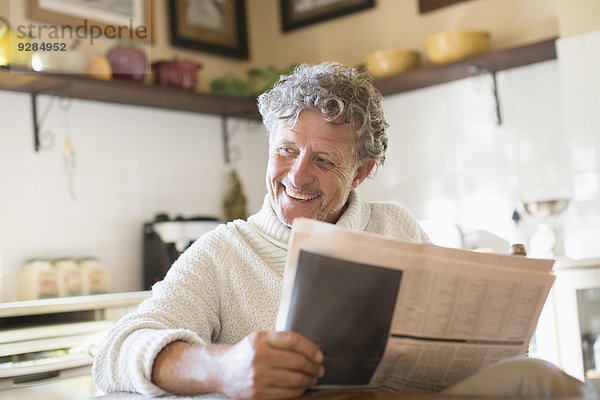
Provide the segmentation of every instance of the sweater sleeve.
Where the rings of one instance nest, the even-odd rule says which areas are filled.
[[[377,233],[392,239],[403,240],[418,243],[431,243],[429,237],[421,227],[416,219],[407,209],[400,205],[395,203],[371,202],[370,219],[364,231]]]
[[[212,342],[219,335],[220,329],[219,317],[220,309],[219,293],[222,280],[219,275],[220,267],[227,254],[227,248],[221,227],[197,240],[172,266],[164,279],[153,286],[152,297],[144,301],[136,311],[127,315],[115,324],[105,339],[95,358],[92,370],[94,381],[100,389],[106,392],[124,391],[140,393],[149,396],[157,396],[167,393],[152,383],[151,378],[153,363],[159,352],[167,345],[175,341],[184,341],[192,344]]]

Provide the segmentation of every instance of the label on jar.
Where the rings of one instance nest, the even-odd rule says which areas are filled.
[[[37,295],[39,299],[54,298],[58,297],[58,288],[56,276],[55,272],[49,271],[41,272],[38,273],[37,278],[37,283],[38,291]]]
[[[82,294],[82,286],[81,275],[78,270],[68,270],[64,271],[62,276],[64,287],[64,296],[77,296]]]
[[[82,275],[76,262],[71,259],[60,259],[53,262],[58,278],[59,295],[63,297],[74,296],[78,296],[83,294],[82,279]]]
[[[103,270],[97,269],[90,271],[89,276],[89,280],[90,294],[103,294],[107,293],[107,288],[106,275]]]

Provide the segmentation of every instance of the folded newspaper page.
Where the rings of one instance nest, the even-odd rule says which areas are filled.
[[[387,239],[379,235],[346,231],[333,225],[308,219],[295,219],[285,268],[281,301],[276,324],[277,330],[293,330],[305,336],[320,346],[324,354],[325,376],[317,382],[316,388],[350,386],[387,388],[404,392],[420,392],[439,391],[470,376],[482,368],[508,357],[525,355],[539,316],[554,279],[551,271],[554,261],[483,253],[439,247],[431,244],[416,244]]]

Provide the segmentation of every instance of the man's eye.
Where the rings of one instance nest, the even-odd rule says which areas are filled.
[[[279,152],[285,155],[289,155],[294,154],[294,150],[292,148],[286,147],[281,147]]]
[[[316,161],[322,168],[327,169],[331,169],[335,167],[334,163],[326,159],[322,158],[317,158]]]

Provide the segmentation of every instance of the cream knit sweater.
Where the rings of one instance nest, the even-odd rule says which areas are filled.
[[[180,340],[192,343],[212,343],[235,344],[251,332],[262,330],[274,330],[288,243],[291,230],[280,222],[266,197],[262,209],[246,221],[238,220],[222,225],[198,239],[171,267],[164,280],[152,286],[152,297],[144,301],[137,310],[118,321],[107,336],[96,357],[92,371],[95,382],[105,392],[126,391],[156,396],[166,393],[150,381],[154,359],[167,344]],[[360,200],[358,193],[354,191],[349,195],[348,206],[336,225],[350,230],[373,232],[392,238],[414,242],[429,241],[413,217],[401,206],[389,203],[368,203]]]

